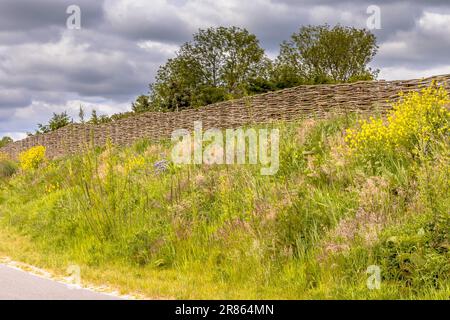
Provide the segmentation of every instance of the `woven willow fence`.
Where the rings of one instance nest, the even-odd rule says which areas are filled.
[[[450,74],[431,78],[400,81],[367,81],[350,84],[324,85],[306,85],[230,101],[213,104],[199,109],[184,110],[179,112],[149,112],[101,125],[73,124],[50,133],[39,135],[31,136],[23,140],[12,143],[0,150],[15,158],[23,151],[33,146],[42,145],[47,148],[47,156],[53,158],[81,151],[88,145],[103,146],[109,138],[114,145],[128,145],[139,139],[145,138],[156,139],[168,138],[175,129],[193,129],[194,121],[202,121],[203,129],[214,128],[233,128],[254,123],[265,123],[282,120],[293,120],[306,117],[323,117],[330,113],[369,112],[387,110],[393,101],[397,101],[399,91],[407,92],[431,85],[432,81],[450,88]]]

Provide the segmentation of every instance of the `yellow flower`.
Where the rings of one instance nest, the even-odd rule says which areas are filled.
[[[43,146],[35,146],[23,152],[19,155],[20,166],[24,171],[36,169],[46,160],[45,154],[47,149]]]
[[[402,148],[406,150],[412,150],[420,140],[426,142],[440,135],[446,135],[450,134],[449,128],[450,120],[450,115],[445,106],[450,103],[449,95],[445,88],[434,85],[423,89],[419,92],[403,93],[399,93],[401,100],[393,105],[393,107],[388,114],[385,122],[380,118],[369,117],[369,120],[359,120],[359,130],[351,129],[347,130],[346,142],[352,151],[362,157],[388,151],[395,152],[397,148]]]

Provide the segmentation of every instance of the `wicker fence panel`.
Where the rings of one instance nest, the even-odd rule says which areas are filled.
[[[324,85],[306,85],[225,102],[216,103],[199,109],[185,110],[165,113],[149,112],[102,125],[73,124],[50,133],[32,136],[10,144],[0,150],[15,158],[23,151],[33,146],[42,145],[47,148],[47,157],[54,158],[81,151],[87,146],[103,146],[109,139],[113,144],[122,145],[129,145],[141,138],[161,139],[169,137],[174,129],[193,129],[194,121],[202,121],[203,128],[233,128],[254,123],[263,123],[280,120],[293,120],[306,117],[323,117],[332,112],[339,113],[385,111],[389,108],[392,102],[397,100],[399,91],[406,92],[419,89],[430,84],[434,81],[450,88],[450,74],[423,79],[418,79],[402,81],[367,81],[350,84]]]

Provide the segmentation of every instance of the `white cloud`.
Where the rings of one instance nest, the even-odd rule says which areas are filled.
[[[418,17],[411,29],[407,30],[398,30],[391,33],[387,40],[380,45],[379,52],[375,60],[379,68],[384,69],[391,68],[413,70],[422,69],[431,69],[438,70],[438,73],[443,74],[446,69],[440,69],[441,66],[446,66],[448,62],[448,52],[450,52],[450,14],[435,13],[425,10]]]
[[[0,131],[0,137],[6,137],[6,136],[11,138],[16,141],[16,140],[20,140],[26,138],[27,136],[28,135],[24,132],[4,132]]]
[[[106,100],[100,98],[89,100],[75,99],[69,100],[64,104],[53,104],[42,101],[33,101],[28,107],[16,109],[9,117],[14,121],[15,127],[18,131],[11,132],[7,131],[7,125],[2,124],[2,120],[0,123],[2,130],[0,130],[0,137],[8,135],[13,138],[24,137],[28,131],[34,131],[37,127],[37,123],[47,123],[53,113],[57,113],[66,112],[75,121],[79,121],[78,115],[80,106],[82,106],[85,112],[85,120],[89,119],[93,110],[95,109],[99,115],[111,115],[130,110],[131,108],[130,103],[117,103],[111,100]]]
[[[401,40],[402,37],[398,37],[401,38],[395,41],[388,41],[384,43],[382,43],[379,47],[379,56],[383,57],[394,58],[401,58],[407,56],[411,56],[412,53],[410,47],[406,41],[405,40]]]
[[[418,26],[424,31],[429,34],[441,35],[450,40],[450,14],[446,14],[430,12],[425,11],[421,18],[420,18],[418,22]]]
[[[416,79],[433,76],[437,75],[450,74],[450,65],[445,65],[439,66],[432,68],[421,69],[412,67],[388,67],[381,69],[379,78],[387,80],[399,80]]]
[[[153,52],[157,51],[162,53],[170,57],[174,56],[176,51],[178,51],[179,47],[178,45],[170,44],[168,44],[161,42],[149,40],[147,41],[140,41],[137,43],[138,47],[139,47],[149,52]]]

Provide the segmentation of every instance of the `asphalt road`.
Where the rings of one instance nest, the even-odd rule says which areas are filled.
[[[120,299],[111,295],[98,293],[85,289],[72,288],[65,284],[33,275],[26,272],[5,266],[0,264],[0,300],[113,300]]]

